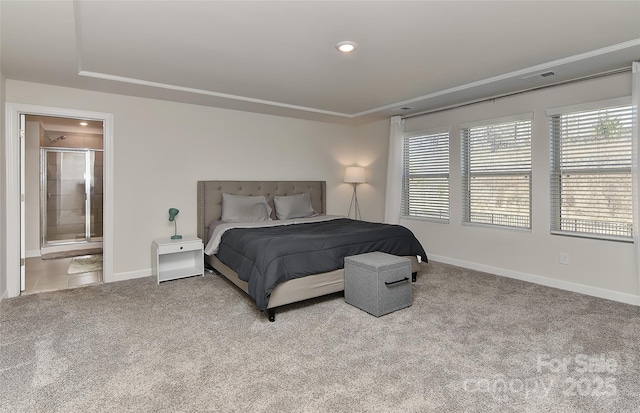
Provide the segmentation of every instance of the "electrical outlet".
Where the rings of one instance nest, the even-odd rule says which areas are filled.
[[[570,261],[569,253],[565,252],[560,252],[559,260],[560,264],[567,265],[569,265],[569,259]]]

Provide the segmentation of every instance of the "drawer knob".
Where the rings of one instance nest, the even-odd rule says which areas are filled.
[[[385,285],[389,286],[390,285],[396,284],[404,281],[408,281],[410,279],[407,277],[405,277],[402,279],[391,282],[385,282]]]
[[[181,246],[180,249],[181,250],[184,248]]]

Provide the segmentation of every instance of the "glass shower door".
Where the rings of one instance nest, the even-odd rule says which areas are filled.
[[[102,161],[96,162],[96,151],[85,150],[43,149],[43,193],[42,246],[61,244],[90,242],[94,238],[102,238]],[[98,194],[94,194],[97,183],[100,189]],[[99,177],[94,173],[95,169],[100,169]],[[102,159],[102,152],[99,152],[99,159]]]
[[[103,151],[89,150],[89,170],[91,173],[91,178],[89,181],[89,189],[88,193],[90,202],[89,206],[90,214],[88,222],[89,228],[89,242],[94,241],[103,241]]]

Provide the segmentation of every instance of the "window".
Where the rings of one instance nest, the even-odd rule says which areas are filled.
[[[461,125],[462,153],[463,223],[484,224],[520,228],[531,228],[531,121],[533,113],[510,117]]]
[[[573,235],[609,239],[623,239],[630,240],[632,236],[632,107],[628,104],[628,98],[567,108],[551,109],[546,112],[550,116],[551,150],[551,233]]]
[[[414,217],[447,222],[449,221],[449,131],[439,130],[405,136],[404,142],[403,171],[403,193],[402,206],[403,216]]]

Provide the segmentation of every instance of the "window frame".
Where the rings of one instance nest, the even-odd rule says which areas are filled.
[[[451,138],[450,127],[446,127],[430,128],[430,129],[404,133],[403,140],[402,180],[401,219],[407,219],[447,224],[450,222],[451,210],[451,189],[450,174]],[[446,178],[447,189],[446,204],[446,218],[440,218],[431,216],[409,215],[409,181],[414,177],[431,178]],[[411,139],[440,136],[445,134],[447,135],[446,146],[447,172],[424,172],[411,176],[408,172],[408,166],[406,157],[407,151],[407,142]]]
[[[630,212],[631,223],[627,224],[631,230],[631,235],[627,236],[581,231],[570,231],[562,229],[562,178],[563,174],[561,165],[562,161],[561,154],[556,151],[561,143],[555,141],[561,136],[556,136],[554,129],[554,118],[585,112],[625,107],[629,105],[633,117],[633,110],[631,96],[624,97],[567,106],[550,108],[546,110],[549,124],[550,192],[550,234],[555,235],[623,242],[633,242],[633,206]],[[633,199],[633,141],[628,149],[631,161],[628,167],[602,167],[596,168],[590,167],[571,170],[574,175],[585,174],[597,175],[616,174],[628,174],[631,179],[630,195]],[[560,193],[554,193],[554,188],[559,188]],[[615,224],[623,224],[619,221]]]
[[[534,112],[523,113],[502,117],[471,122],[461,123],[459,126],[461,141],[461,168],[462,190],[462,225],[467,226],[476,226],[521,231],[531,232],[533,224],[532,219],[532,177],[533,169],[532,154],[533,126]],[[470,137],[471,129],[492,126],[497,126],[519,122],[529,122],[528,169],[523,170],[520,168],[511,172],[507,171],[494,171],[474,172],[470,171],[471,150],[469,141]],[[472,221],[472,206],[471,181],[473,177],[517,177],[528,176],[528,209],[526,218],[528,222],[528,226],[513,225]]]

